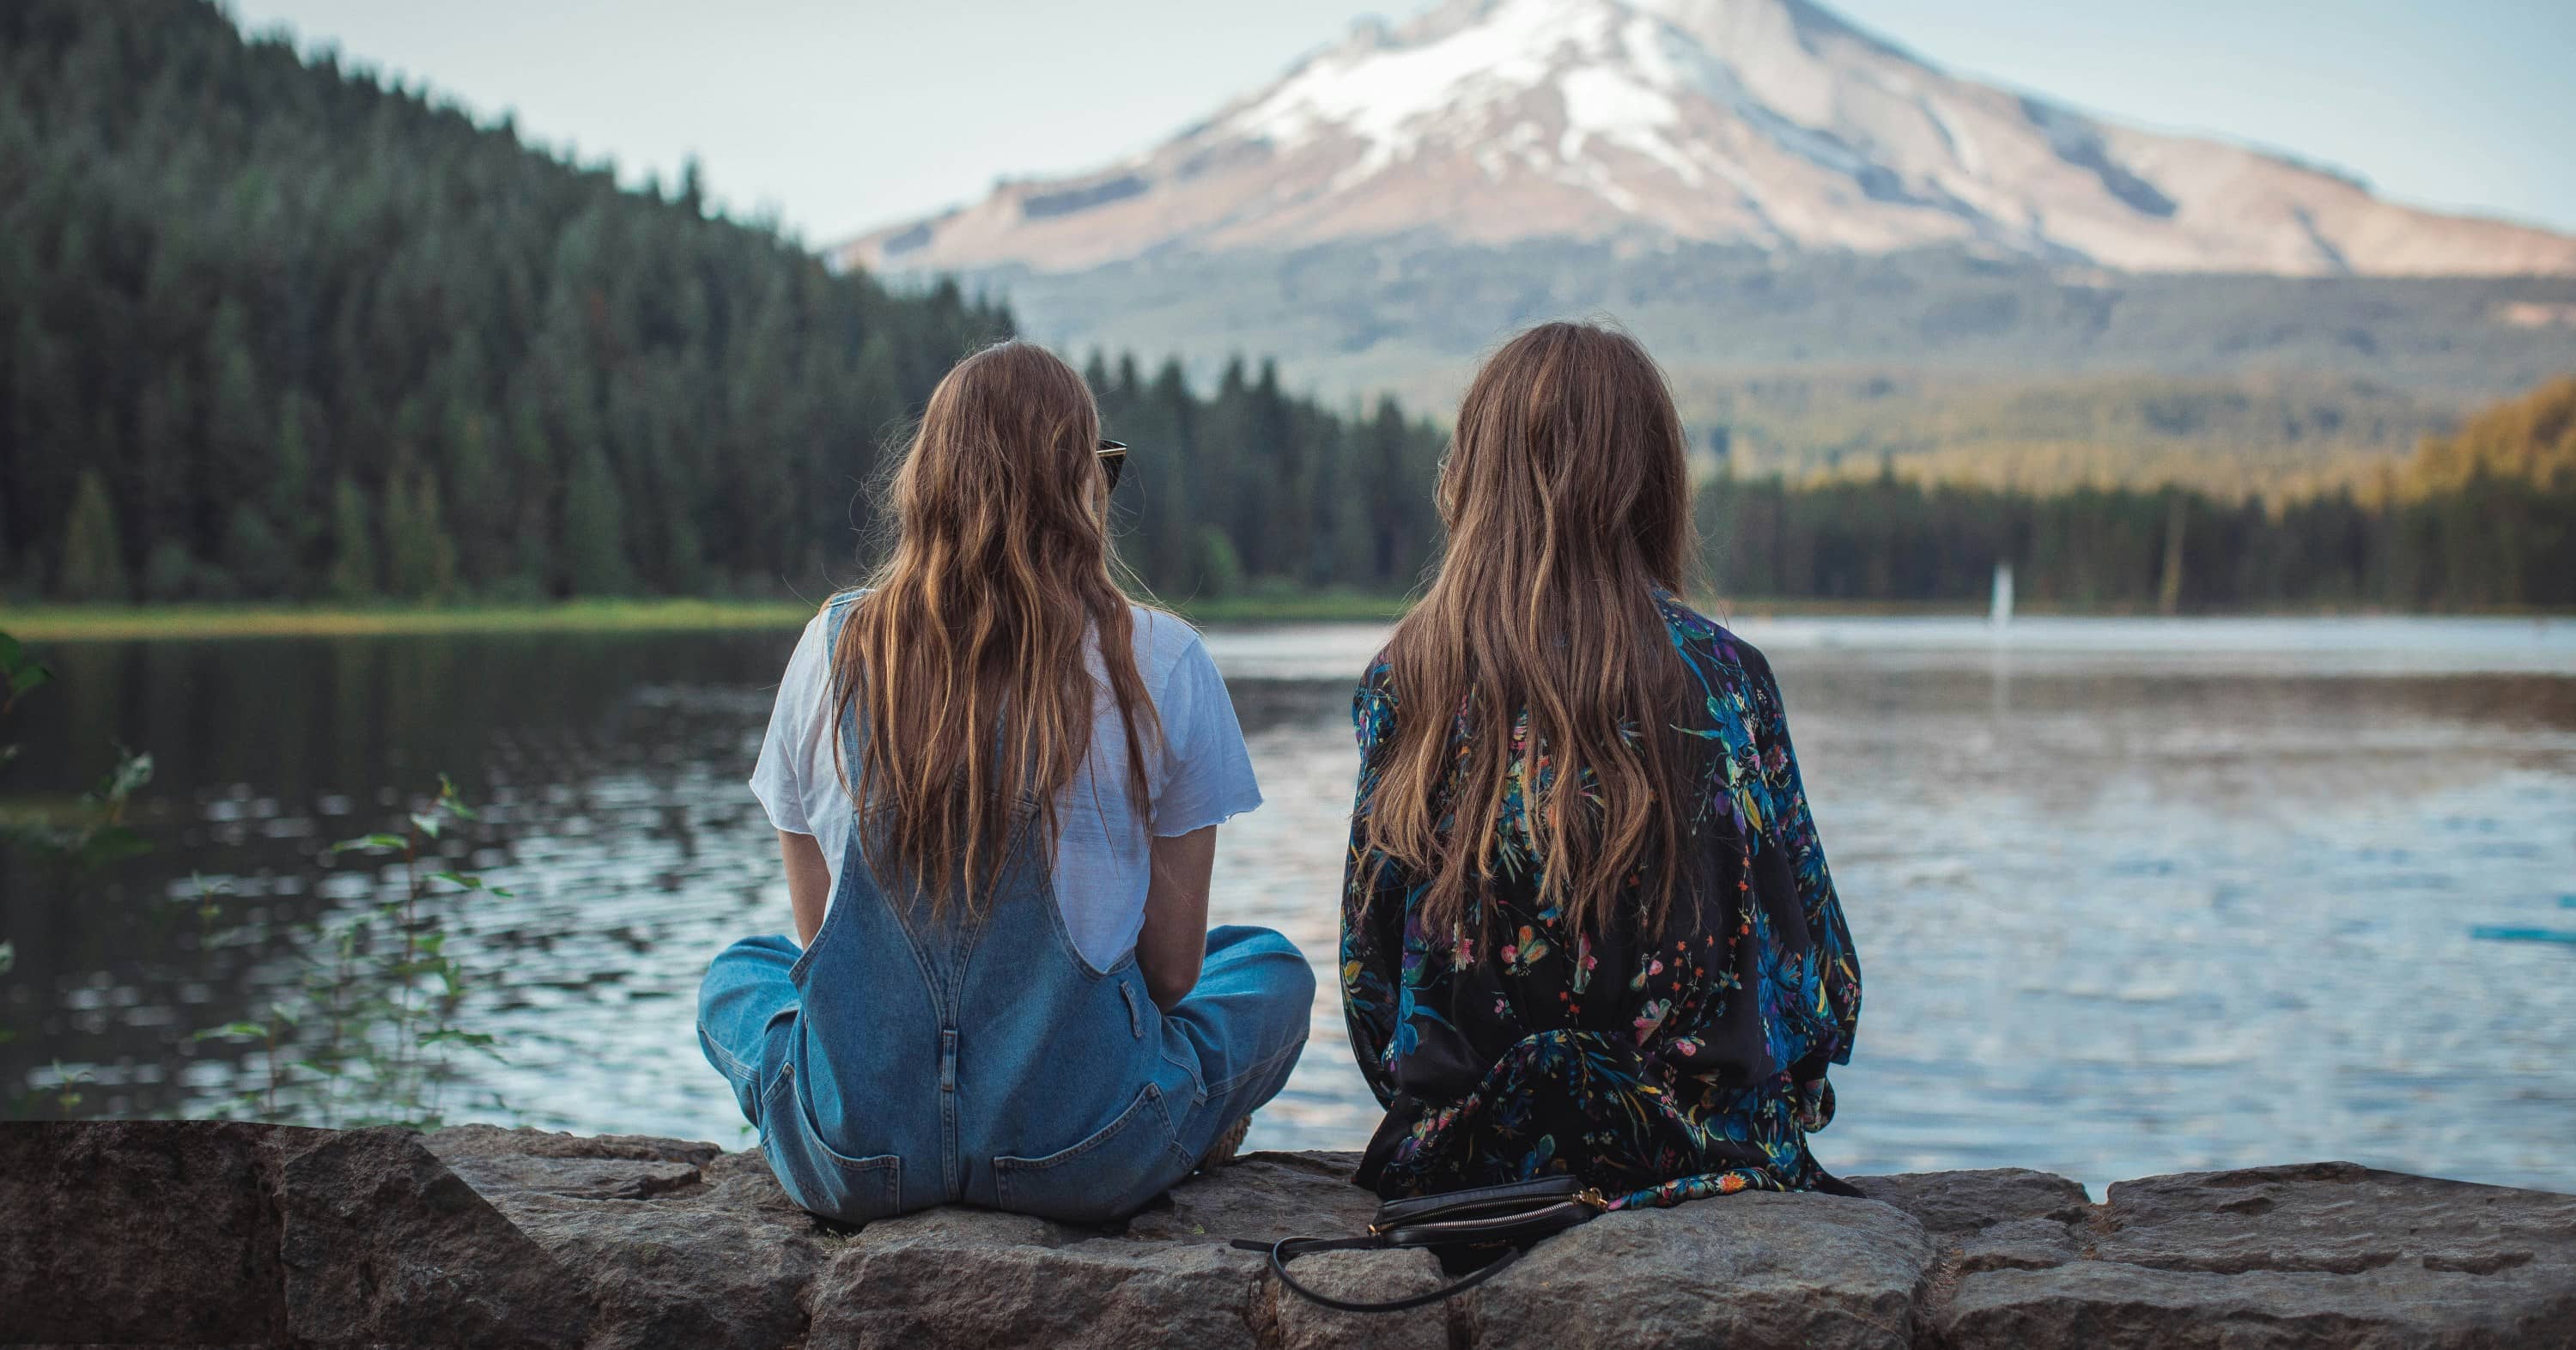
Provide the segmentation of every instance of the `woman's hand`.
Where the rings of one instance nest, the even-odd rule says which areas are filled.
[[[793,919],[800,946],[810,947],[824,919],[830,895],[830,875],[826,861],[815,838],[810,835],[780,831],[778,836],[789,889]]]
[[[1135,955],[1149,994],[1158,1007],[1168,1012],[1196,986],[1206,952],[1208,898],[1217,826],[1209,826],[1184,835],[1151,839],[1151,881]]]

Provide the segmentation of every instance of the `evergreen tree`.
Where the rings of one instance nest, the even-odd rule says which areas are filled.
[[[247,501],[234,504],[224,535],[220,564],[234,586],[249,595],[277,597],[295,595],[298,585],[294,556],[262,509]]]
[[[1225,531],[1211,525],[1199,527],[1199,557],[1196,569],[1199,596],[1212,599],[1240,594],[1244,586],[1245,570],[1231,538]]]
[[[97,469],[89,469],[80,475],[65,528],[55,592],[67,600],[78,602],[117,602],[131,597],[112,505]]]
[[[447,403],[441,439],[444,463],[449,465],[454,536],[461,556],[460,574],[476,584],[488,584],[508,572],[514,562],[505,547],[513,512],[490,419],[463,394],[457,394]]]
[[[307,544],[322,534],[322,522],[314,518],[316,504],[312,495],[313,456],[308,429],[316,416],[310,399],[292,390],[281,401],[276,423],[272,473],[261,494],[266,506],[263,524],[274,522],[271,532],[290,574],[280,583],[291,590],[294,584],[291,568],[300,563]],[[253,594],[280,594],[288,592],[244,581]]]
[[[146,556],[142,588],[146,600],[165,602],[214,601],[234,598],[238,592],[228,575],[196,558],[185,545],[172,538],[155,542]]]
[[[572,591],[581,595],[613,595],[625,593],[632,586],[632,572],[622,544],[626,513],[614,478],[600,452],[595,447],[578,459],[567,488],[563,528],[565,563]]]
[[[208,332],[204,369],[210,372],[210,389],[205,408],[205,494],[217,500],[230,500],[272,487],[278,471],[277,448],[252,357],[253,334],[247,310],[238,298],[227,297],[219,306]]]
[[[1368,504],[1365,545],[1371,579],[1409,590],[1429,560],[1431,522],[1414,505],[1427,499],[1427,475],[1417,453],[1418,440],[1393,398],[1384,398],[1358,442],[1355,478]]]
[[[693,154],[684,158],[684,164],[674,203],[693,216],[702,214],[705,208],[702,169],[697,157]]]
[[[901,386],[900,369],[889,336],[882,331],[873,333],[861,343],[856,356],[849,395],[854,417],[867,446],[883,446],[898,436],[909,407]]]
[[[387,486],[384,500],[385,588],[396,596],[418,599],[443,599],[453,587],[456,570],[456,550],[444,527],[436,476],[426,470],[400,475]]]
[[[368,599],[380,594],[381,586],[372,520],[364,492],[345,475],[334,484],[332,524],[333,559],[327,585],[333,597],[346,601]]]
[[[553,512],[554,484],[558,481],[555,452],[534,387],[523,381],[514,386],[511,396],[511,462],[507,477],[515,489],[514,499],[503,513],[512,537],[513,587],[523,598],[532,598],[553,592],[553,551],[550,543],[558,523]]]
[[[193,500],[198,493],[200,457],[196,450],[197,391],[185,362],[171,360],[145,382],[135,403],[132,436],[114,455],[96,461],[128,471],[118,474],[120,514],[140,537],[166,541],[188,538]],[[103,431],[100,438],[103,444],[113,439]]]

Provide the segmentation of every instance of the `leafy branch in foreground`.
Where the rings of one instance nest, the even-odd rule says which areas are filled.
[[[478,818],[444,773],[435,796],[405,815],[399,829],[338,842],[328,852],[402,856],[400,890],[352,915],[298,927],[292,943],[300,970],[290,990],[271,999],[265,1020],[240,1020],[195,1032],[192,1039],[260,1042],[267,1081],[229,1102],[230,1113],[306,1123],[437,1123],[456,1049],[498,1056],[492,1036],[457,1025],[456,1016],[467,981],[439,913],[424,909],[425,901],[470,894],[509,899],[513,893],[474,874],[436,864],[434,847],[453,828]],[[153,758],[119,746],[116,763],[71,811],[0,817],[0,841],[61,866],[69,881],[150,850],[152,844],[125,819],[134,796],[153,778]],[[0,719],[15,714],[21,699],[52,681],[53,673],[10,635],[0,631]],[[84,1103],[91,1073],[57,1064],[41,1091],[52,1093],[54,1110],[69,1115]],[[203,935],[213,933],[231,883],[196,875],[193,907]],[[0,975],[15,967],[15,944],[0,940]],[[16,758],[17,746],[0,740],[0,768]],[[0,1043],[15,1039],[15,1031],[0,1027]]]
[[[69,812],[36,809],[17,814],[0,813],[0,845],[15,847],[57,867],[68,886],[109,865],[149,851],[151,844],[124,820],[132,797],[152,780],[153,760],[119,745],[115,765]],[[53,669],[37,660],[15,636],[0,631],[0,720],[16,716],[21,699],[54,681]],[[83,1100],[72,1084],[86,1074],[66,1075],[57,1064],[57,1108],[67,1112]],[[14,741],[0,739],[0,769],[17,759],[20,748]],[[15,965],[15,945],[0,941],[0,975]],[[0,1044],[16,1039],[14,1029],[0,1028]]]
[[[59,864],[76,878],[150,850],[149,842],[125,822],[131,798],[151,781],[154,770],[152,757],[118,745],[114,766],[67,812],[39,810],[0,816],[0,843],[14,845]],[[52,668],[36,660],[14,636],[0,631],[0,717],[14,716],[23,697],[53,682]],[[0,740],[0,768],[17,758],[19,745]]]
[[[6,632],[0,632],[0,717],[13,713],[20,698],[52,680],[51,668],[35,661],[18,640]],[[0,765],[16,757],[17,747],[13,744],[0,745]]]
[[[250,1040],[263,1044],[267,1076],[264,1086],[240,1094],[231,1105],[238,1114],[324,1125],[392,1123],[430,1127],[440,1122],[445,1088],[456,1075],[451,1056],[457,1048],[500,1058],[491,1035],[459,1026],[456,1015],[468,981],[463,966],[447,949],[449,935],[439,912],[424,910],[424,902],[471,894],[507,899],[515,894],[472,873],[433,867],[434,845],[454,827],[478,818],[443,773],[437,794],[423,808],[407,812],[400,832],[379,832],[333,844],[331,854],[401,855],[401,884],[394,895],[337,921],[309,926],[297,940],[306,968],[296,989],[271,1001],[266,1021],[243,1020],[196,1032],[196,1038]]]

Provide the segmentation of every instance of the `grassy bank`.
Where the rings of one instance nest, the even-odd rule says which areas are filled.
[[[0,607],[0,628],[25,641],[55,641],[516,632],[632,632],[776,628],[794,628],[812,616],[812,606],[796,602],[676,600],[581,601],[542,605],[331,607],[268,605],[37,605]]]
[[[815,611],[807,602],[660,599],[575,601],[540,605],[305,607],[282,605],[17,605],[0,607],[0,630],[28,642],[546,632],[578,633],[785,630],[802,625]],[[1201,626],[1277,623],[1390,622],[1405,610],[1407,597],[1338,591],[1186,600],[1164,597],[1160,602]],[[1833,618],[1983,615],[1983,603],[1867,601],[1731,597],[1698,603],[1702,610],[1728,622],[1779,617]],[[2024,616],[2054,614],[2151,618],[2152,610],[2115,606],[2086,610],[2037,604],[2022,606]],[[2319,608],[2228,613],[2298,617],[2394,612],[2368,608]],[[2552,611],[2524,609],[2475,611],[2545,618]]]
[[[0,605],[0,630],[30,642],[514,632],[630,632],[791,629],[811,618],[815,605],[806,602],[658,599],[577,601],[537,605],[378,606],[368,607],[264,605]],[[1401,597],[1337,592],[1164,602],[1199,624],[1391,620],[1406,604]]]

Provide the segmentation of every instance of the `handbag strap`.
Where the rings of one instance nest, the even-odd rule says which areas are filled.
[[[1230,1242],[1235,1249],[1269,1253],[1270,1268],[1285,1287],[1307,1299],[1328,1308],[1355,1313],[1379,1313],[1401,1311],[1437,1302],[1484,1282],[1515,1262],[1522,1254],[1518,1247],[1509,1247],[1497,1259],[1462,1278],[1440,1288],[1397,1299],[1379,1302],[1363,1302],[1339,1299],[1317,1291],[1292,1277],[1286,1263],[1300,1255],[1321,1251],[1382,1249],[1389,1245],[1381,1235],[1335,1239],[1290,1236],[1270,1243],[1239,1239]]]

